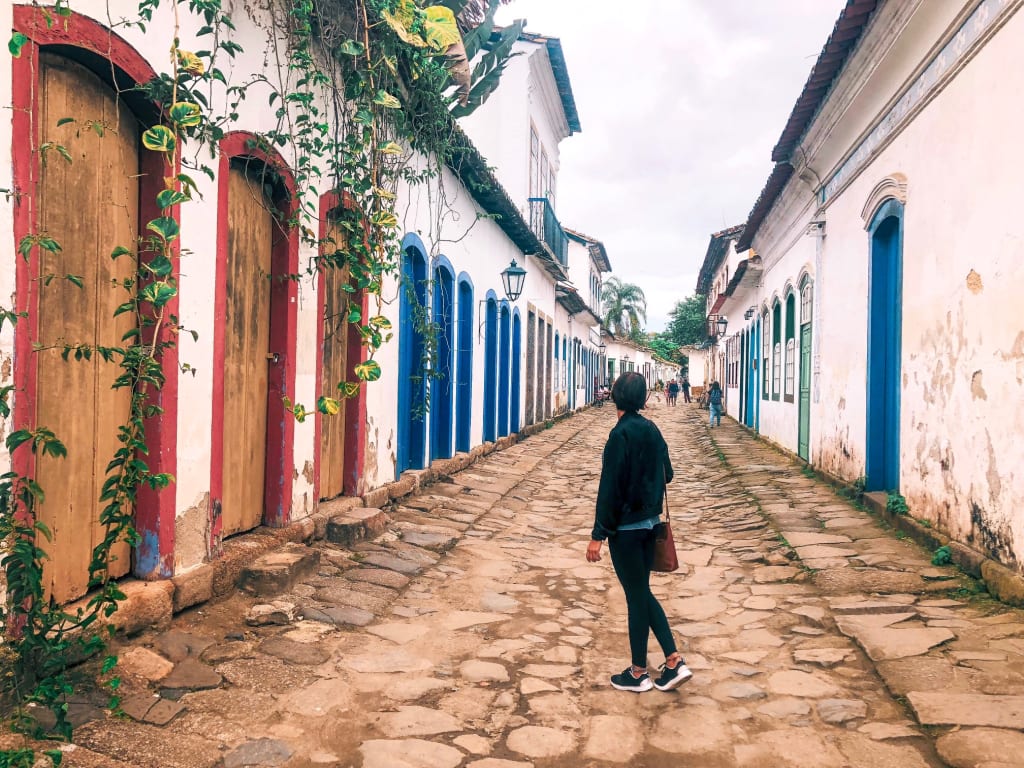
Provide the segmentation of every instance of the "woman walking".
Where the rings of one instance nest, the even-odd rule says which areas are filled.
[[[721,387],[717,381],[713,381],[710,386],[708,398],[709,408],[709,426],[720,426],[721,422],[722,408],[722,400],[723,400]]]
[[[650,589],[649,583],[655,543],[655,525],[659,522],[666,483],[674,477],[666,443],[657,427],[638,413],[646,400],[646,383],[640,374],[632,372],[621,375],[613,384],[611,396],[617,407],[619,420],[611,432],[605,447],[592,536],[585,556],[590,563],[601,560],[602,542],[607,538],[613,566],[624,592],[627,603],[631,666],[611,678],[611,685],[618,690],[641,692],[655,688],[668,691],[689,680],[692,674],[678,651],[664,611]],[[665,656],[658,678],[652,681],[647,669],[648,636],[652,630]]]

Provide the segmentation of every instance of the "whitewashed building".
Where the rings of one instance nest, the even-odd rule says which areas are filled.
[[[1019,53],[1024,40],[1024,15],[1018,0],[850,0],[843,10],[774,149],[775,168],[732,248],[743,258],[747,279],[726,299],[730,323],[725,343],[743,372],[732,386],[745,408],[729,410],[771,440],[828,473],[851,483],[861,477],[869,491],[897,491],[905,496],[913,517],[1020,572],[1024,561],[1024,487],[1017,468],[1024,464],[1022,400],[1024,393],[1024,333],[1018,298],[1024,288],[1024,224],[1018,212],[1024,156],[1015,117],[1024,79]]]
[[[169,487],[141,492],[134,514],[141,544],[120,550],[114,573],[150,579],[178,576],[221,556],[230,538],[262,526],[283,527],[310,517],[323,499],[366,494],[403,475],[589,402],[598,370],[600,275],[611,268],[600,241],[566,235],[555,215],[559,142],[581,129],[559,40],[524,33],[498,90],[452,137],[453,157],[437,179],[398,189],[403,255],[400,275],[385,278],[380,305],[325,272],[304,273],[319,251],[282,223],[302,208],[316,212],[323,238],[331,237],[335,212],[345,205],[343,194],[314,184],[297,199],[289,147],[263,147],[257,137],[279,125],[264,96],[233,102],[225,87],[210,87],[211,111],[227,114],[208,175],[195,173],[197,202],[180,206],[178,294],[169,308],[183,329],[179,346],[164,357],[163,413],[148,430],[150,470],[175,476]],[[155,31],[175,29],[171,6],[156,8],[147,32],[132,25],[108,26],[119,4],[84,0],[51,25],[39,6],[1,3],[2,19],[25,40],[20,57],[0,56],[0,99],[16,107],[0,125],[0,142],[11,148],[11,161],[0,164],[0,188],[16,192],[0,198],[0,223],[13,243],[49,231],[77,261],[54,266],[36,249],[24,260],[11,249],[0,255],[0,291],[32,318],[0,332],[0,385],[13,387],[13,411],[4,430],[46,424],[67,443],[69,459],[19,460],[15,470],[34,474],[49,493],[39,512],[54,533],[47,587],[60,600],[84,594],[92,547],[103,534],[96,499],[125,404],[106,384],[117,372],[96,359],[63,365],[32,345],[87,337],[86,330],[102,326],[108,335],[126,330],[108,320],[120,299],[102,293],[105,285],[135,273],[126,259],[109,266],[110,243],[132,243],[152,211],[138,209],[138,200],[152,200],[164,170],[139,141],[151,118],[143,102],[124,93],[166,68],[167,46],[153,46]],[[222,40],[238,44],[225,85],[278,77],[271,51],[285,42],[270,8],[236,12]],[[396,335],[377,352],[382,374],[328,417],[313,408],[367,356],[357,332],[339,319],[352,309],[389,318]],[[84,274],[90,301],[59,280],[40,297],[38,275],[57,270]],[[201,15],[180,14],[181,46],[197,50],[206,44]],[[506,299],[500,275],[513,261],[526,270],[524,290],[516,302]],[[38,164],[39,146],[64,145],[76,162]],[[308,418],[294,419],[286,404],[305,404]],[[254,183],[249,172],[255,168],[273,183]],[[70,389],[77,393],[75,409],[62,407]],[[137,14],[137,3],[123,3],[125,16]],[[71,112],[88,127],[62,121]]]

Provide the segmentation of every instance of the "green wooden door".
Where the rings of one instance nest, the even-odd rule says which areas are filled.
[[[810,410],[811,370],[811,323],[806,323],[801,326],[801,333],[800,352],[801,356],[800,371],[799,429],[798,436],[798,455],[805,460],[809,462],[809,432]]]

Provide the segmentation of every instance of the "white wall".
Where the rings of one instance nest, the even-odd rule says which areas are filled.
[[[818,260],[816,238],[803,235],[814,207],[811,189],[795,176],[755,240],[755,248],[767,258],[764,299],[809,265],[815,279],[815,347],[820,354],[820,375],[815,382],[811,422],[813,463],[851,481],[865,472],[869,236],[862,215],[876,185],[888,178],[905,181],[903,261],[900,486],[914,515],[1011,565],[1024,561],[1024,485],[1017,476],[1024,463],[1024,413],[1017,406],[1024,394],[1024,338],[1018,301],[1024,286],[1024,227],[1019,210],[1024,151],[1017,128],[1024,72],[1019,65],[1019,41],[1024,38],[1024,15],[1016,12],[961,69],[941,74],[933,100],[911,105],[909,124],[874,148],[874,155],[832,192],[823,212],[826,233]],[[955,17],[968,3],[921,3],[899,37],[882,47],[878,41],[895,37],[901,27],[880,16],[853,58],[805,142],[809,163],[828,181],[868,126],[875,124],[907,74],[929,61],[939,39],[956,31]],[[792,449],[797,419],[783,404],[762,401],[761,432]],[[884,6],[884,14],[910,12],[907,7]],[[876,50],[888,51],[881,60],[867,55]]]
[[[183,373],[179,379],[178,448],[175,492],[179,543],[189,542],[176,553],[179,573],[206,558],[205,543],[209,540],[207,498],[210,491],[213,375],[218,363],[213,359],[217,212],[217,161],[206,159],[215,170],[212,181],[202,173],[193,173],[203,200],[181,206],[180,322],[199,332],[198,342],[183,334],[179,356],[195,372]],[[514,257],[528,272],[523,296],[518,301],[522,325],[522,376],[526,376],[526,305],[531,302],[556,320],[560,337],[569,327],[568,315],[556,306],[553,281],[535,257],[524,257],[491,218],[476,219],[483,212],[447,168],[441,178],[451,212],[439,228],[436,212],[437,188],[400,188],[397,210],[401,219],[401,233],[417,232],[433,257],[443,253],[457,273],[468,272],[474,285],[474,324],[480,326],[480,303],[490,289],[503,299],[500,273]],[[525,208],[529,144],[529,113],[551,146],[548,154],[556,161],[559,129],[548,124],[548,113],[526,101],[530,61],[525,56],[511,61],[508,80],[490,113],[483,111],[478,136],[493,138],[503,181]],[[397,402],[398,335],[375,355],[383,371],[379,381],[366,386],[367,432],[363,486],[366,491],[394,479],[398,409],[408,406]],[[296,381],[290,397],[312,412],[318,395],[316,366],[318,306],[315,278],[304,277],[298,282]],[[315,509],[312,468],[319,449],[314,440],[315,419],[311,414],[304,423],[295,423],[294,452],[279,471],[293,475],[291,518],[298,519]],[[232,60],[221,61],[231,85],[247,81],[253,73],[277,74],[264,66],[268,31],[275,25],[265,16],[258,25],[242,13],[232,15],[238,30],[233,36],[245,49]],[[158,72],[166,68],[166,45],[153,45],[153,34],[174,27],[169,7],[160,6],[147,34],[128,26],[117,30]],[[278,127],[272,110],[267,109],[266,94],[257,85],[238,106],[238,118],[226,130],[266,131]],[[482,332],[474,329],[472,444],[482,443],[484,358]],[[386,278],[380,310],[398,328],[397,279]],[[14,296],[15,255],[8,248],[1,257],[0,294]],[[180,37],[184,48],[206,47],[209,38],[194,39],[200,23],[183,13]],[[7,327],[0,336],[0,384],[9,380],[13,335]],[[73,9],[105,23],[108,7],[97,0],[82,0]],[[11,103],[10,57],[0,57],[0,98]],[[12,231],[12,204],[0,195],[0,226]],[[223,88],[214,88],[211,98],[214,113],[228,112]],[[299,255],[300,271],[316,257],[315,246],[302,244]],[[11,165],[0,163],[0,188],[11,188]],[[0,121],[0,142],[11,142],[10,121]],[[318,190],[312,189],[309,201],[319,210]],[[583,338],[585,330],[577,320],[572,330]],[[10,3],[1,11],[10,28]],[[545,49],[533,47],[547,61]],[[292,160],[285,148],[284,160]]]

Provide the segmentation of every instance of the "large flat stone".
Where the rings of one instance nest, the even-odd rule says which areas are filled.
[[[771,694],[800,697],[815,698],[834,697],[842,691],[837,686],[828,680],[818,675],[796,670],[788,670],[774,673],[770,677],[768,683]]]
[[[1014,761],[1024,754],[1024,733],[1012,730],[989,728],[965,728],[943,735],[936,741],[936,748],[941,758],[953,768],[975,768],[987,762],[1015,765]]]
[[[320,551],[297,543],[288,543],[278,550],[266,553],[258,558],[250,565],[242,569],[239,579],[239,586],[243,591],[260,596],[272,596],[289,591],[298,583],[315,574],[319,568],[320,558]]]
[[[363,756],[362,768],[457,768],[463,761],[464,756],[462,752],[452,747],[420,739],[408,739],[386,740],[364,740],[359,749]]]
[[[915,692],[908,693],[907,698],[921,725],[951,725],[999,728],[1024,729],[1024,696],[992,695],[969,693],[961,694],[946,692]]]
[[[290,663],[304,665],[319,665],[330,659],[330,654],[318,645],[294,641],[280,636],[276,636],[267,639],[258,646],[258,650],[262,652]]]
[[[262,738],[243,743],[224,757],[224,768],[245,768],[261,766],[278,766],[283,764],[291,757],[293,750],[285,743],[276,739]]]
[[[372,552],[362,556],[362,562],[365,564],[396,572],[403,575],[410,576],[418,574],[423,568],[423,564],[407,559],[378,552]]]
[[[417,531],[404,531],[402,534],[402,540],[409,544],[427,549],[440,554],[447,552],[453,548],[458,542],[458,537],[453,534],[445,534],[433,532]]]
[[[332,517],[327,521],[326,534],[327,540],[345,547],[350,547],[362,540],[375,537],[385,530],[388,520],[386,513],[379,509],[373,508],[359,508],[348,510]]]
[[[161,680],[161,687],[166,689],[181,690],[200,690],[214,688],[220,685],[222,681],[221,675],[211,667],[192,658],[188,658],[177,664],[172,672]]]
[[[364,582],[395,589],[402,589],[409,584],[409,577],[395,571],[378,568],[355,568],[345,572],[345,578],[357,582]]]
[[[924,627],[903,629],[886,627],[858,627],[851,630],[850,634],[864,650],[873,661],[881,661],[898,659],[925,654],[932,648],[954,639],[956,636],[949,629]]]
[[[649,738],[650,745],[665,752],[680,755],[699,757],[731,750],[734,737],[730,720],[723,712],[706,707],[688,706],[666,712],[660,716]],[[702,765],[695,761],[692,765]]]
[[[588,740],[584,749],[584,757],[608,762],[629,764],[644,747],[643,726],[637,717],[618,715],[598,715],[590,719]]]
[[[512,731],[508,736],[506,742],[508,749],[514,752],[535,758],[554,758],[571,752],[576,746],[576,739],[571,733],[553,728],[537,726],[525,726]]]
[[[820,533],[801,531],[782,531],[782,535],[791,547],[796,548],[817,545],[826,545],[846,543],[850,543],[851,539],[845,535]]]
[[[381,713],[376,718],[376,724],[379,730],[390,737],[431,736],[462,731],[463,727],[459,720],[451,715],[434,709],[418,706],[400,706],[396,712]]]

